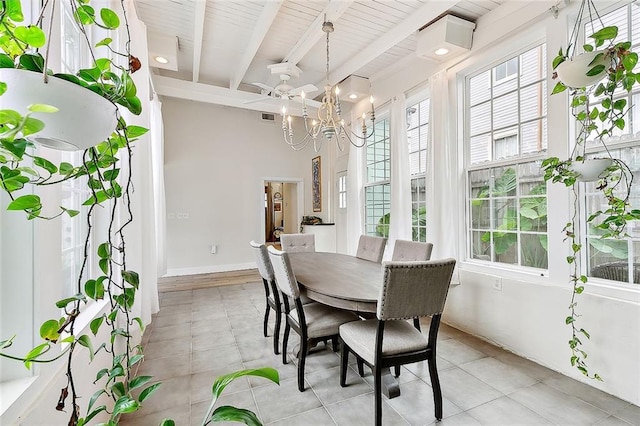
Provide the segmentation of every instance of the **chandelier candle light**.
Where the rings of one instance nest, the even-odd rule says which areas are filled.
[[[301,90],[302,106],[302,116],[304,120],[306,134],[302,140],[295,142],[292,124],[292,116],[287,114],[286,106],[282,108],[282,126],[284,139],[289,146],[295,150],[303,149],[312,140],[315,152],[319,152],[322,147],[322,137],[318,142],[318,135],[321,134],[329,141],[335,138],[339,151],[344,150],[340,140],[347,140],[354,146],[359,148],[364,146],[367,139],[373,135],[375,127],[375,112],[373,96],[370,96],[371,109],[369,115],[371,122],[371,128],[369,134],[367,124],[367,113],[362,113],[362,135],[358,135],[345,127],[345,122],[341,115],[341,108],[339,95],[340,91],[338,84],[333,88],[329,82],[329,34],[334,31],[333,23],[325,20],[322,26],[322,31],[326,33],[326,83],[324,87],[325,93],[318,111],[318,119],[313,119],[310,124],[305,99],[305,93]]]

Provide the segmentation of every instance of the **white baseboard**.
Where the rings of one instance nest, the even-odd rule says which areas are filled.
[[[255,263],[241,263],[243,264],[221,265],[211,265],[198,267],[180,268],[168,268],[166,274],[162,277],[169,277],[189,275],[193,275],[211,273],[234,271],[241,270],[254,269],[257,267]]]

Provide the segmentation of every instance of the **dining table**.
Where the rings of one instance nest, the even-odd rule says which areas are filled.
[[[291,265],[302,294],[314,301],[338,308],[354,311],[364,317],[370,318],[375,316],[379,296],[383,281],[383,268],[381,264],[344,254],[324,252],[293,252],[288,254]],[[389,398],[400,396],[400,389],[396,379],[389,370],[385,369],[382,375],[382,393]]]

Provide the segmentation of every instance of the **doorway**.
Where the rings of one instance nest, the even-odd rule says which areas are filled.
[[[299,194],[301,183],[296,181],[280,180],[265,180],[263,185],[264,189],[264,237],[265,243],[278,246],[280,242],[280,235],[284,233],[294,233],[298,232],[299,222],[299,204],[300,198]]]

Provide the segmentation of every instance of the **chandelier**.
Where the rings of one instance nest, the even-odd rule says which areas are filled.
[[[307,109],[304,90],[300,95],[302,99],[302,115],[306,133],[299,141],[295,140],[292,124],[292,116],[287,114],[286,107],[282,106],[282,129],[285,142],[294,150],[300,150],[304,148],[313,140],[314,151],[319,152],[322,147],[323,140],[335,140],[340,151],[344,149],[342,143],[346,140],[354,146],[360,148],[364,146],[367,139],[373,135],[375,126],[375,112],[373,96],[370,96],[371,109],[368,115],[368,119],[372,122],[369,130],[367,124],[367,113],[363,113],[361,119],[361,134],[357,134],[345,126],[345,121],[341,115],[342,111],[339,96],[340,90],[337,84],[333,87],[329,82],[329,34],[334,31],[333,23],[326,21],[326,16],[322,26],[322,31],[326,33],[326,76],[323,99],[317,113],[317,119],[310,119]]]

